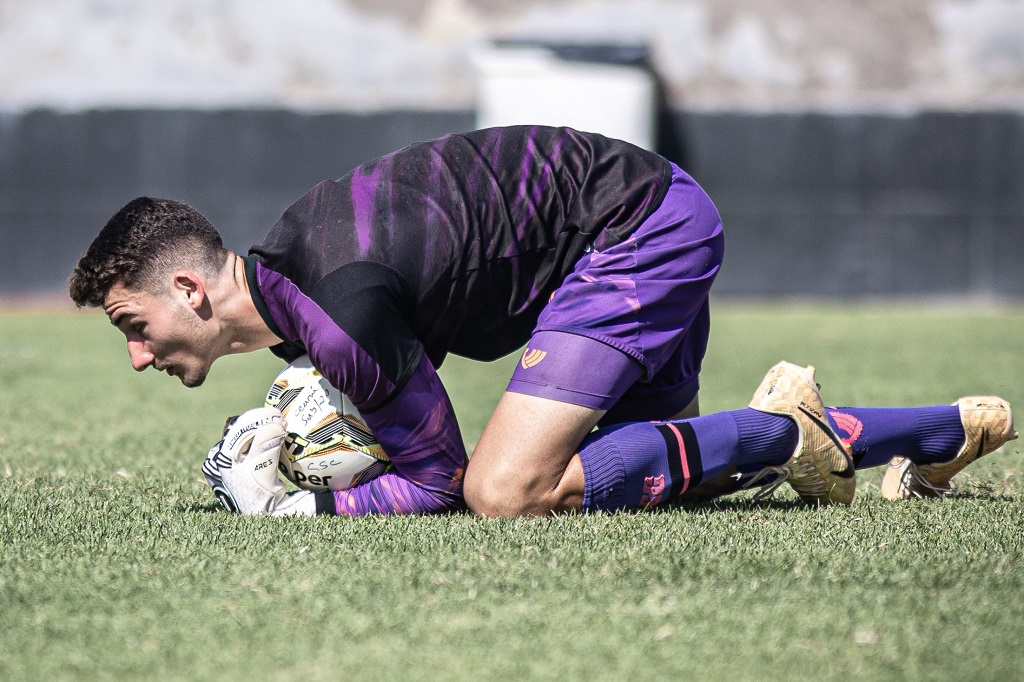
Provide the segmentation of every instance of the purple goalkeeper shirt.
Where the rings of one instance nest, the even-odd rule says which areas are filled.
[[[495,360],[525,343],[553,292],[589,247],[600,248],[625,240],[659,204],[669,184],[671,166],[659,156],[619,141],[563,128],[517,127],[482,130],[414,145],[363,165],[340,179],[319,184],[287,210],[261,245],[251,248],[246,272],[257,308],[284,343],[271,350],[288,361],[305,352],[329,381],[355,403],[394,464],[394,472],[334,496],[338,513],[424,513],[462,507],[461,484],[467,458],[451,404],[435,371],[450,351],[477,360]]]

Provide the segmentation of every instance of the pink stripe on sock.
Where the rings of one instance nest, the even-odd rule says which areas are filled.
[[[683,484],[680,493],[685,492],[689,486],[690,480],[690,472],[688,466],[685,446],[680,431],[671,423],[667,423],[668,428],[672,431],[676,438],[678,444],[682,470],[684,478]]]

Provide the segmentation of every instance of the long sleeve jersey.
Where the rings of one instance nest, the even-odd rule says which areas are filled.
[[[620,141],[563,128],[514,127],[482,130],[414,145],[362,165],[340,179],[321,182],[286,211],[261,244],[251,248],[246,273],[254,302],[270,327],[284,342],[271,350],[288,361],[306,352],[323,375],[356,405],[395,466],[393,472],[334,496],[338,514],[423,513],[461,507],[461,483],[467,457],[452,407],[436,372],[449,352],[480,360],[494,360],[524,345],[550,296],[588,248],[599,248],[627,238],[659,204],[670,181],[670,165],[661,157]]]

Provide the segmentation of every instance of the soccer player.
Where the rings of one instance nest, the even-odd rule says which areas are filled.
[[[462,507],[490,516],[539,515],[555,511],[643,506],[683,494],[737,466],[759,471],[773,465],[809,503],[850,503],[854,483],[853,462],[827,420],[810,371],[783,364],[767,377],[750,409],[722,415],[705,427],[676,421],[698,414],[698,379],[709,327],[708,293],[724,256],[721,221],[711,200],[686,173],[663,158],[625,143],[564,128],[512,127],[450,136],[408,147],[318,185],[288,209],[263,241],[243,257],[224,249],[219,234],[200,213],[180,202],[139,197],[114,214],[81,259],[69,285],[76,304],[100,306],[125,336],[134,369],[156,368],[191,386],[200,386],[213,362],[224,355],[267,348],[288,361],[305,352],[333,385],[352,399],[394,463],[394,472],[334,495],[301,496],[302,513],[426,513]],[[499,357],[529,342],[526,350],[471,459],[467,460],[453,410],[435,370],[449,352],[484,361]],[[257,450],[271,452],[277,428],[266,414],[241,420],[225,439],[240,447],[210,461],[214,475],[228,475],[262,428]],[[663,486],[653,471],[658,462],[672,466]],[[664,422],[598,430],[593,427],[650,420]]]

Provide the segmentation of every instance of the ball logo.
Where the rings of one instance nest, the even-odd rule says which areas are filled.
[[[521,359],[521,365],[525,370],[538,365],[546,356],[548,352],[535,349],[531,349],[527,348],[524,353]]]
[[[301,459],[306,448],[310,445],[310,441],[294,433],[288,432],[285,436],[283,448],[284,453],[293,461]]]
[[[307,484],[320,487],[329,488],[331,480],[334,477],[330,475],[320,475],[310,474],[297,470],[293,472],[294,476],[294,482],[299,485],[303,484]]]

